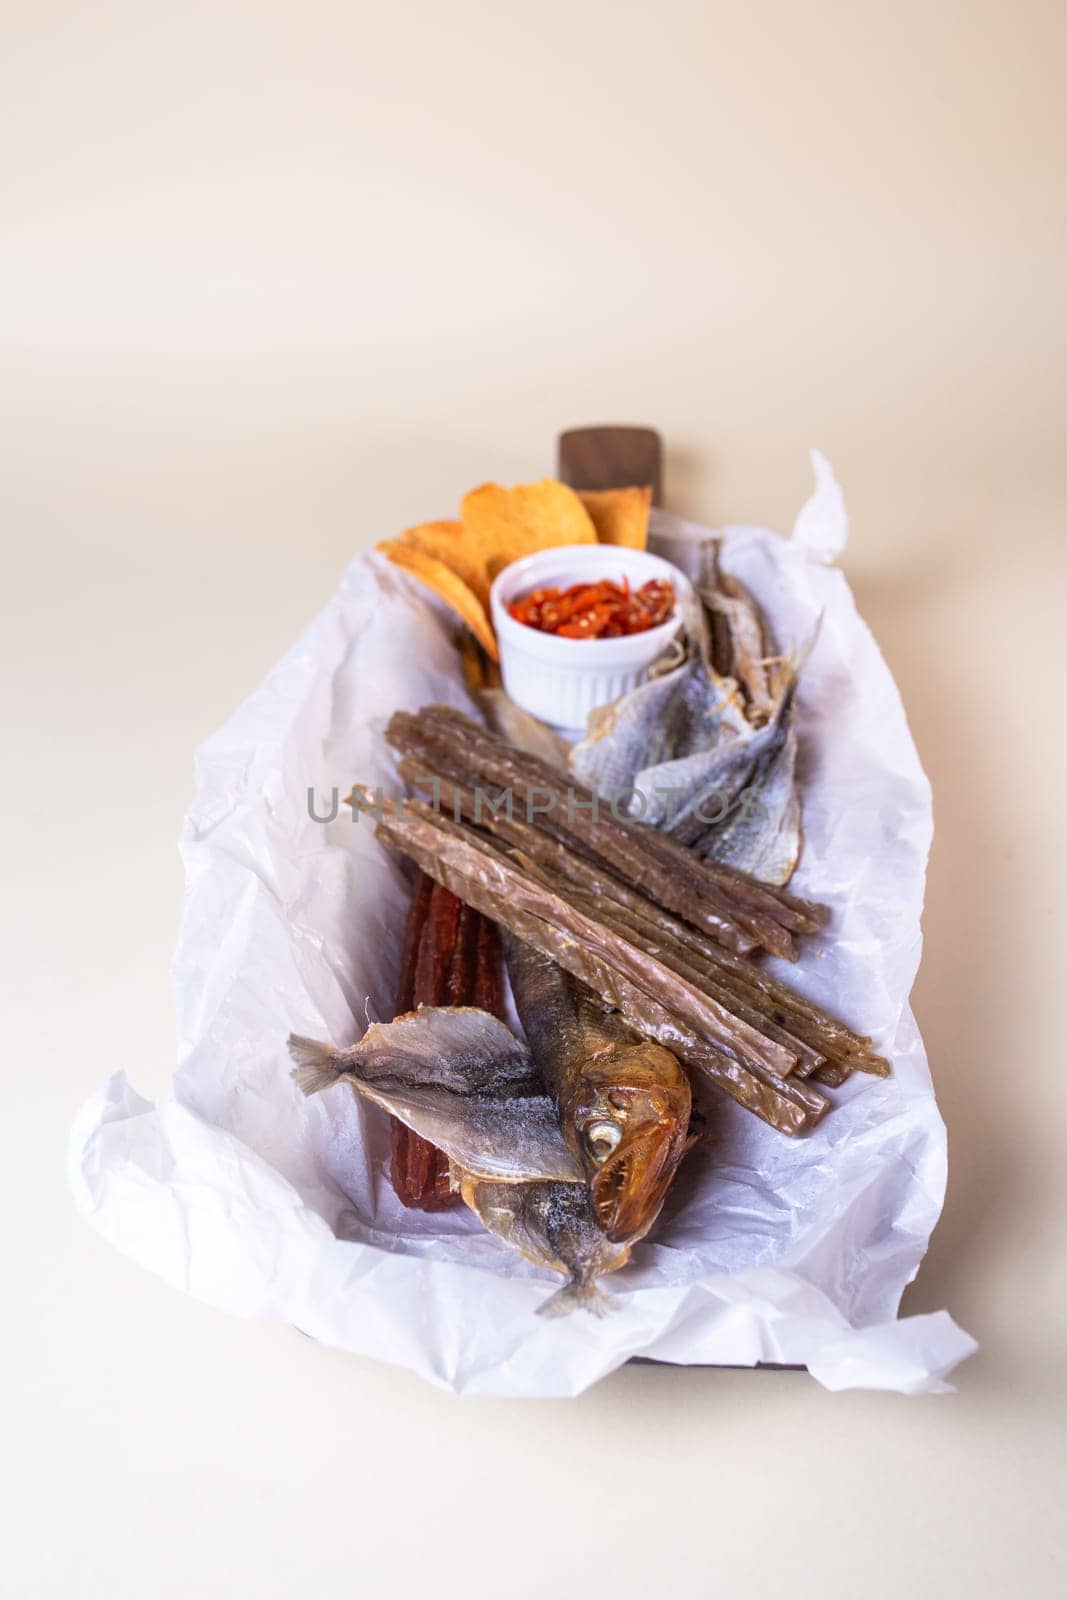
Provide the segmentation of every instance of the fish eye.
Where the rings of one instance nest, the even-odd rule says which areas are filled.
[[[612,1154],[619,1144],[622,1136],[621,1131],[614,1123],[604,1121],[592,1124],[585,1132],[585,1144],[592,1159],[598,1163],[602,1163]]]

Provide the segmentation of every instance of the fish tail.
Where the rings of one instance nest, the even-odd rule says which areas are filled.
[[[292,1033],[288,1040],[288,1050],[295,1065],[291,1075],[298,1086],[305,1095],[311,1095],[330,1087],[344,1074],[344,1065],[331,1045]]]
[[[603,1316],[616,1308],[616,1302],[591,1280],[573,1279],[553,1294],[536,1309],[536,1314],[552,1318],[568,1315],[575,1310],[584,1310],[596,1316]]]

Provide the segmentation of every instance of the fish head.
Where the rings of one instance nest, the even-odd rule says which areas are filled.
[[[573,1136],[585,1168],[596,1218],[609,1240],[615,1243],[640,1239],[656,1219],[686,1148],[692,1098],[688,1080],[673,1054],[647,1040],[638,1045],[614,1050],[585,1068],[580,1093],[569,1112]]]

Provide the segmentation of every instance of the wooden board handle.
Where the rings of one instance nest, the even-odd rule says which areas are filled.
[[[662,442],[658,433],[651,428],[627,426],[596,426],[566,430],[558,438],[558,478],[575,489],[597,490],[635,485],[651,485],[653,504],[660,504],[662,492]]]

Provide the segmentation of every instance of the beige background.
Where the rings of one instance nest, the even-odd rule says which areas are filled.
[[[1063,1591],[1064,1249],[1062,977],[1065,393],[1065,10],[1058,0],[995,3],[430,4],[43,1],[5,7],[0,58],[4,770],[5,1185],[5,1588],[22,1596],[613,1595],[1050,1595]],[[191,750],[257,681],[329,592],[352,551],[425,515],[445,514],[474,481],[527,479],[549,467],[557,428],[596,419],[653,422],[670,441],[669,502],[699,518],[788,524],[808,490],[807,446],[822,446],[845,484],[854,532],[846,568],[900,682],[934,783],[938,826],[917,1002],[950,1131],[952,1172],[947,1214],[908,1306],[949,1308],[983,1343],[950,1399],[828,1395],[802,1376],[627,1369],[574,1403],[460,1403],[399,1372],[313,1347],[283,1327],[239,1324],[173,1293],[111,1252],[73,1215],[61,1167],[73,1107],[115,1066],[158,1094],[175,1053],[167,974],[180,898],[175,839],[191,785]]]

